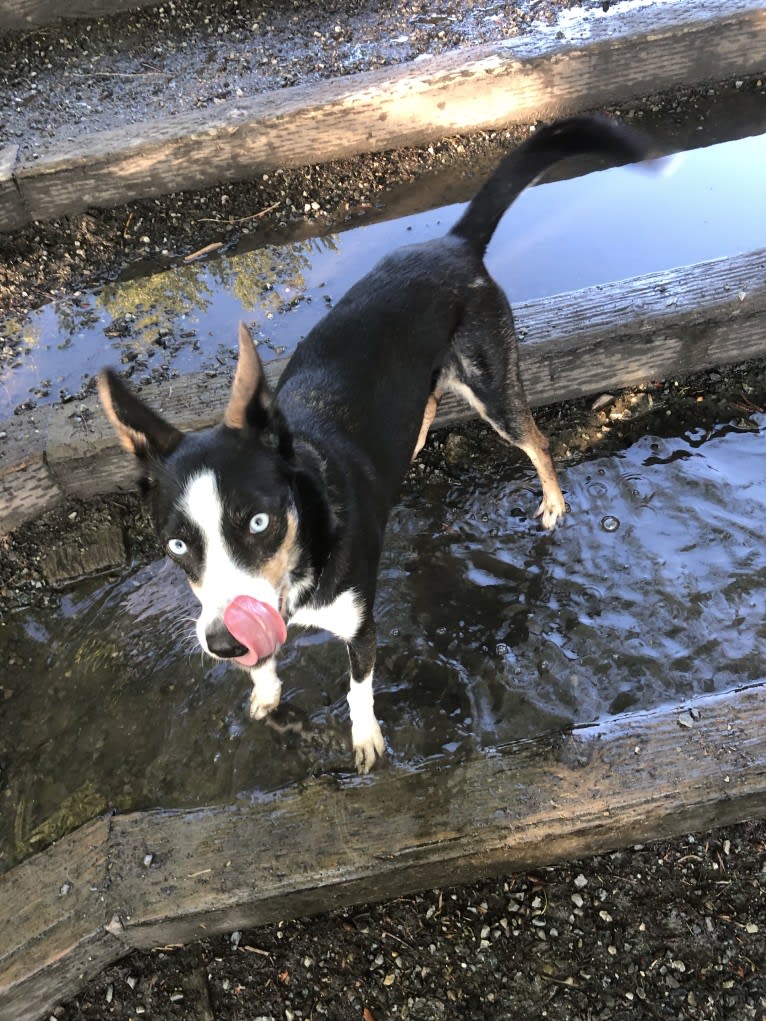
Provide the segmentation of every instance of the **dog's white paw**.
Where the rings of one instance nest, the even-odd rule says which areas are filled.
[[[373,692],[373,679],[371,674],[359,683],[351,678],[348,699],[352,728],[352,741],[356,768],[359,774],[363,775],[369,772],[378,758],[383,755],[385,748],[384,738],[374,713]]]
[[[553,496],[544,496],[542,501],[535,515],[536,518],[540,518],[542,527],[548,530],[554,529],[557,523],[567,512],[567,507],[562,494],[558,493]]]
[[[279,699],[267,702],[260,701],[256,696],[254,691],[250,697],[248,710],[250,718],[254,720],[262,720],[278,707],[279,703]]]
[[[360,775],[365,775],[371,770],[378,758],[383,756],[385,749],[384,738],[377,720],[373,720],[363,727],[359,725],[352,726],[352,741],[354,750],[355,764],[357,771]]]
[[[251,670],[251,676],[253,687],[249,702],[249,716],[255,720],[261,720],[277,708],[280,702],[282,685],[276,673],[274,664],[271,659],[265,665],[257,667]]]

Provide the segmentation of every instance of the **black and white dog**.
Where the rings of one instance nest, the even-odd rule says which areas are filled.
[[[274,392],[268,387],[258,353],[246,329],[240,326],[238,366],[221,425],[184,435],[142,402],[108,369],[99,376],[100,397],[125,447],[139,458],[153,521],[169,556],[183,568],[202,607],[196,630],[202,648],[214,657],[230,660],[251,671],[250,716],[261,719],[279,704],[281,689],[274,657],[286,638],[286,624],[324,628],[346,642],[350,659],[349,709],[357,770],[367,773],[385,747],[373,707],[373,671],[377,646],[373,610],[378,566],[386,521],[408,466],[423,444],[440,396],[450,390],[464,397],[504,440],[522,449],[534,463],[543,489],[538,512],[543,528],[552,529],[566,508],[544,437],[533,422],[519,376],[515,334],[509,303],[484,266],[483,254],[503,213],[518,194],[556,160],[591,151],[623,162],[644,159],[648,145],[643,137],[602,117],[575,117],[541,128],[504,159],[445,238],[397,249],[354,286],[297,347]]]

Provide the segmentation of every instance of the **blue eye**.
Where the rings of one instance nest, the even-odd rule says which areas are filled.
[[[172,556],[179,557],[185,556],[188,552],[188,546],[183,540],[176,538],[170,538],[167,543],[167,550]]]
[[[249,530],[252,534],[256,534],[264,532],[268,528],[270,521],[269,515],[265,513],[258,513],[251,518],[249,524]]]

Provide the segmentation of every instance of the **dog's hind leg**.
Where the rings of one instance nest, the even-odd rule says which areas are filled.
[[[460,394],[497,433],[503,440],[519,448],[529,457],[537,472],[542,488],[542,500],[535,516],[540,517],[543,527],[550,530],[567,510],[549,451],[548,440],[537,427],[526,399],[519,369],[517,343],[510,306],[503,292],[488,276],[479,301],[472,303],[454,340],[451,360],[440,380],[442,390],[450,389]]]
[[[414,462],[424,445],[430,428],[436,416],[439,401],[441,397],[441,391],[435,389],[428,398],[426,405],[422,424],[412,457]]]

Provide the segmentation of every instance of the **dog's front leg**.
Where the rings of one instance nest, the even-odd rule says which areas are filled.
[[[253,688],[249,703],[249,714],[252,719],[258,720],[262,719],[278,707],[281,695],[281,682],[276,673],[275,659],[272,657],[264,662],[259,664],[250,671]]]
[[[352,729],[352,741],[357,771],[361,774],[368,773],[378,757],[383,755],[385,748],[384,739],[374,712],[373,677],[376,649],[376,634],[374,621],[368,616],[348,645],[350,664],[350,684],[347,698],[349,707]]]

